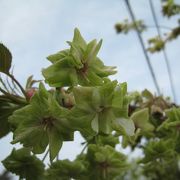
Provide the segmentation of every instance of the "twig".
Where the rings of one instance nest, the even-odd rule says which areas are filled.
[[[28,103],[27,102],[19,99],[14,96],[15,95],[10,94],[1,88],[0,87],[0,92],[2,92],[7,98],[11,100],[15,103],[15,102],[19,104],[19,103],[22,104],[23,103],[24,104]]]
[[[49,152],[49,149],[48,149],[44,156],[42,160],[43,163],[46,158]]]
[[[21,91],[24,95],[26,99],[27,101],[28,99],[26,92],[19,82],[18,82],[12,74],[6,74],[17,84]]]

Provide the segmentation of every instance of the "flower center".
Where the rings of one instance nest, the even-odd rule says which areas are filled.
[[[99,113],[101,112],[106,108],[104,106],[99,106],[97,109],[98,114]]]
[[[43,125],[44,130],[46,130],[50,129],[54,126],[54,122],[56,119],[50,116],[46,117],[43,117],[42,121],[41,122],[42,127]]]
[[[87,63],[83,63],[83,67],[81,69],[77,70],[84,75],[87,73],[88,68],[88,64]]]

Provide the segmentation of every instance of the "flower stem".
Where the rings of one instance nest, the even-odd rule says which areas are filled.
[[[17,80],[12,74],[7,74],[17,85],[20,89],[21,91],[24,95],[26,99],[27,101],[28,99],[27,94],[25,90]]]

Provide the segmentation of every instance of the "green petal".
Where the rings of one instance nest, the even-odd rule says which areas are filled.
[[[54,54],[51,55],[46,58],[50,61],[50,62],[54,64],[56,62],[63,59],[64,58],[68,56],[69,56],[69,49],[64,49],[66,50],[59,51],[58,53]]]
[[[54,159],[57,155],[62,146],[62,141],[61,137],[58,132],[54,129],[53,131],[49,131],[48,133],[49,141],[49,145],[50,157],[50,161],[53,161]]]
[[[43,177],[44,171],[44,165],[36,156],[32,155],[31,156],[30,150],[26,148],[24,148],[17,150],[13,149],[11,153],[6,159],[2,161],[3,165],[5,166],[7,170],[13,173],[14,173],[20,177],[20,179],[24,178],[28,180],[32,180],[30,179],[37,180],[41,180],[45,178]]]
[[[86,43],[82,36],[81,35],[80,30],[79,32],[78,28],[75,28],[74,33],[73,42],[77,44],[83,49],[85,49],[86,45]]]
[[[97,113],[91,123],[91,126],[94,131],[98,133],[99,131],[99,124],[98,119],[98,115]]]
[[[154,130],[154,126],[150,123],[149,118],[149,112],[148,108],[145,108],[143,109],[133,113],[131,117],[131,118],[133,121],[136,127],[136,128],[140,128],[141,130],[145,132],[148,131],[152,131]]]
[[[133,121],[131,119],[119,118],[117,120],[116,118],[116,123],[120,125],[122,128],[123,126],[123,128],[127,134],[127,135],[132,136],[134,135],[135,127]]]

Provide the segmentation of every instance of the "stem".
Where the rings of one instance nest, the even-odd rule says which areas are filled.
[[[7,84],[13,94],[14,93],[16,96],[17,94],[10,84],[8,80],[8,76],[6,79]]]
[[[26,99],[27,101],[28,99],[26,92],[19,82],[18,82],[12,74],[6,74],[17,84],[21,91],[24,95]]]
[[[82,150],[80,154],[80,156],[81,156],[87,147],[89,143],[87,142],[83,149]]]
[[[59,159],[59,151],[56,158],[57,162]]]
[[[9,93],[9,90],[4,82],[1,77],[0,75],[0,81],[6,91]]]
[[[1,88],[0,87],[0,92],[2,92],[6,97],[14,102],[15,102],[19,104],[19,103],[22,104],[22,103],[25,104],[28,102],[21,100],[10,94]]]
[[[46,158],[49,152],[49,149],[48,149],[44,156],[42,160],[43,163]]]

